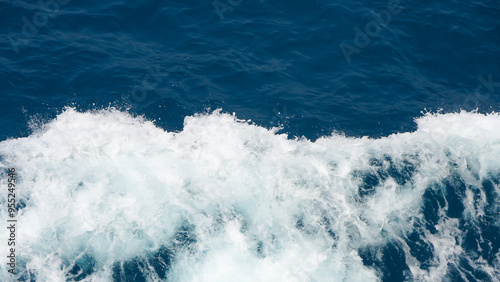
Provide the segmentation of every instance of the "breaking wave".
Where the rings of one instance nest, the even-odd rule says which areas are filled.
[[[17,233],[18,281],[290,281],[469,280],[498,280],[500,275],[500,210],[499,206],[500,156],[500,115],[469,112],[425,115],[416,119],[418,130],[410,133],[401,133],[378,139],[346,137],[338,134],[323,137],[313,142],[304,138],[291,140],[275,128],[267,129],[219,111],[187,117],[182,132],[167,132],[145,119],[112,109],[81,113],[69,107],[53,120],[37,127],[29,137],[0,141],[1,187],[6,187],[7,168],[14,167],[18,173],[18,228]],[[7,221],[6,193],[1,193],[1,222]],[[4,255],[1,259],[0,277],[10,277]],[[2,242],[7,240],[7,232],[1,232]]]

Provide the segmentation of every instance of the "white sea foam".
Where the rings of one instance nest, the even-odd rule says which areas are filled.
[[[0,143],[0,168],[16,167],[19,177],[17,198],[27,205],[19,211],[17,237],[19,268],[24,275],[34,275],[40,281],[64,281],[71,278],[70,269],[85,257],[92,258],[94,264],[84,281],[110,281],[117,264],[151,256],[165,246],[175,253],[167,277],[171,281],[378,281],[382,274],[364,263],[359,251],[399,241],[405,251],[412,278],[420,280],[442,280],[450,263],[455,265],[463,251],[456,239],[461,236],[457,219],[447,218],[444,206],[434,234],[427,232],[425,239],[433,248],[432,266],[427,270],[422,268],[402,239],[419,222],[423,222],[423,194],[437,183],[457,173],[467,185],[478,187],[483,179],[500,174],[500,116],[465,112],[449,114],[430,114],[417,119],[417,132],[396,134],[380,139],[350,138],[334,134],[314,142],[304,139],[289,140],[286,135],[239,120],[234,116],[217,112],[187,117],[182,132],[166,132],[147,120],[114,110],[80,113],[69,107],[55,119],[38,128],[30,137],[6,140]],[[486,195],[478,197],[466,188],[464,217],[473,220],[485,214]],[[161,278],[149,263],[144,263],[143,271],[151,281]],[[373,175],[376,183],[366,189],[367,196],[359,195],[368,175]],[[1,221],[6,222],[6,193],[1,194]],[[0,277],[7,277],[6,256],[1,255]],[[498,274],[494,267],[476,260],[493,277]],[[180,232],[190,235],[191,243],[179,237]],[[380,171],[398,171],[380,178]],[[0,242],[6,242],[6,232],[1,232]],[[2,178],[0,185],[6,188],[6,179]]]

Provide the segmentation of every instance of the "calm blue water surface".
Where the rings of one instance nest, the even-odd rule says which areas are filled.
[[[194,1],[92,1],[88,0],[16,1],[0,1],[0,140],[24,137],[31,135],[30,124],[50,122],[68,106],[80,111],[91,111],[111,107],[151,120],[163,130],[182,132],[185,117],[218,109],[266,128],[281,126],[290,139],[303,136],[312,141],[335,132],[351,137],[367,136],[375,138],[417,130],[415,119],[427,112],[455,113],[464,110],[488,113],[500,111],[500,2],[496,1],[250,1],[246,0]],[[418,261],[419,269],[429,271],[435,264],[436,252],[426,238],[437,232],[433,228],[441,218],[456,218],[460,230],[465,232],[460,244],[464,254],[473,253],[495,272],[479,269],[464,257],[445,270],[444,281],[493,281],[500,279],[498,268],[500,243],[498,210],[493,208],[472,228],[463,215],[466,181],[453,173],[438,184],[446,194],[440,194],[431,189],[424,192],[421,209],[424,218],[421,225],[393,240],[374,248],[357,248],[363,265],[383,281],[415,280],[416,272],[410,270],[409,253]],[[373,171],[361,177],[365,189],[373,189],[386,178],[403,179],[397,184],[403,187],[416,168],[403,166],[396,169],[375,164]],[[116,261],[110,273],[114,281],[144,281],[148,276],[140,269],[146,263],[138,258],[125,261]],[[148,256],[160,279],[168,279],[170,266],[175,259],[175,247],[166,243]],[[99,261],[90,254],[68,268],[66,280],[82,280],[98,272]],[[498,185],[500,175],[494,173],[488,178],[478,180],[489,207],[498,204]],[[182,245],[196,244],[196,239],[189,238],[190,228],[185,227],[176,240]],[[20,263],[21,280],[37,280],[37,271],[21,273],[27,268]],[[158,261],[164,262],[164,268],[158,267]],[[372,162],[386,162],[375,157]]]

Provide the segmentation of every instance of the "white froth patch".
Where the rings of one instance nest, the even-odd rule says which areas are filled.
[[[238,120],[234,116],[218,112],[187,117],[180,133],[166,132],[147,120],[114,110],[80,113],[69,107],[55,119],[42,126],[27,138],[12,139],[0,142],[0,168],[16,167],[20,180],[16,197],[27,205],[19,214],[18,247],[21,270],[34,272],[40,281],[66,281],[70,267],[84,252],[95,260],[94,273],[86,278],[93,281],[111,280],[113,264],[155,253],[162,246],[173,247],[176,232],[187,226],[197,242],[188,247],[178,249],[168,277],[176,281],[378,281],[376,271],[363,265],[358,249],[366,246],[382,244],[404,235],[421,216],[422,197],[428,186],[449,176],[453,172],[447,160],[453,160],[461,177],[472,184],[478,181],[468,167],[481,177],[500,172],[500,115],[469,113],[427,115],[416,120],[418,128],[417,132],[396,134],[381,139],[351,138],[335,135],[321,138],[314,142],[305,139],[289,140],[286,135]],[[440,280],[445,276],[448,262],[456,260],[461,248],[449,240],[456,234],[456,221],[441,220],[439,233],[428,236],[436,249],[436,264],[429,272],[419,268],[415,260],[407,259],[414,277]],[[403,186],[390,176],[378,182],[372,195],[361,200],[358,192],[364,175],[393,167],[400,169],[410,162],[415,168]],[[485,196],[478,198],[467,192],[465,213],[472,218],[483,215]],[[6,258],[1,256],[0,277],[7,277]],[[1,220],[6,222],[7,214],[2,207]],[[5,208],[6,195],[2,193],[1,204]],[[7,181],[3,177],[0,184],[4,188]],[[380,160],[379,164],[373,165],[372,159]],[[2,231],[0,240],[7,241]]]

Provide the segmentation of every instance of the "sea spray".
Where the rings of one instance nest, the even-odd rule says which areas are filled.
[[[462,277],[477,279],[494,279],[499,276],[498,243],[500,160],[500,115],[465,112],[444,114],[428,114],[415,120],[419,128],[415,132],[394,134],[380,139],[354,138],[333,134],[314,141],[288,138],[274,129],[267,129],[219,111],[187,117],[182,132],[167,132],[145,119],[112,109],[82,113],[68,107],[56,118],[40,126],[27,138],[10,139],[0,142],[0,166],[6,174],[8,168],[15,167],[21,177],[17,189],[19,205],[17,239],[17,278],[22,281],[61,281],[70,280],[101,281],[138,279],[180,281],[367,281],[393,279],[438,280]],[[8,277],[7,257],[2,257],[0,277]],[[6,207],[6,197],[2,193],[1,206]],[[0,186],[6,187],[6,178],[2,176]],[[8,215],[2,210],[1,217],[5,223]],[[6,242],[6,232],[1,232],[2,240]]]

